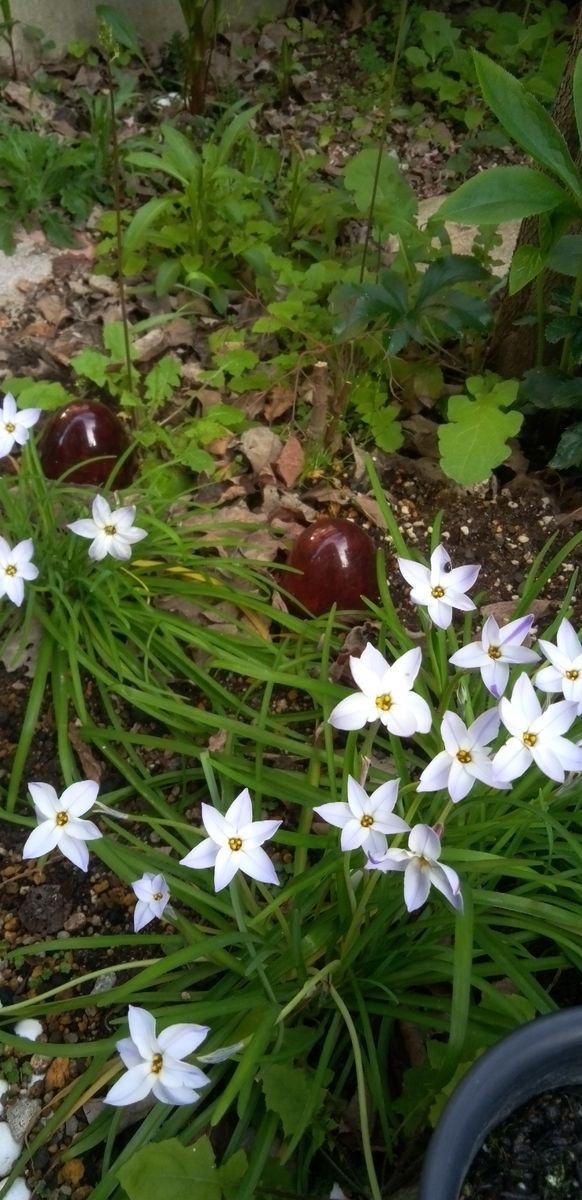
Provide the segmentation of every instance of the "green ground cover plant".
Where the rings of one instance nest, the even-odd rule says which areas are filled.
[[[548,970],[581,965],[576,939],[579,861],[575,773],[582,767],[582,753],[576,746],[578,692],[552,664],[565,655],[573,678],[582,648],[565,620],[576,585],[576,572],[559,613],[535,650],[525,646],[531,603],[582,535],[551,556],[550,546],[530,567],[510,626],[473,628],[471,590],[479,566],[450,566],[436,519],[430,569],[411,557],[370,466],[372,483],[417,605],[422,639],[418,646],[397,616],[381,569],[381,603],[369,607],[378,629],[361,658],[351,658],[352,689],[329,680],[343,630],[337,616],[306,620],[277,612],[278,634],[270,633],[272,578],[260,567],[207,556],[184,519],[162,510],[143,478],[137,510],[88,503],[88,493],[41,477],[32,433],[24,446],[17,478],[2,483],[2,639],[26,643],[33,620],[43,631],[30,699],[5,803],[8,819],[23,827],[24,854],[33,857],[57,847],[83,870],[90,850],[139,895],[135,934],[114,938],[116,985],[91,999],[112,1014],[113,1032],[89,1044],[46,1044],[46,1054],[84,1059],[86,1068],[14,1165],[12,1181],[90,1089],[112,1100],[66,1152],[74,1157],[103,1144],[103,1174],[92,1192],[96,1199],[153,1196],[165,1171],[175,1173],[185,1197],[196,1183],[205,1198],[328,1194],[333,1182],[380,1200],[396,1142],[436,1115],[449,1087],[481,1050],[518,1022],[555,1006],[540,981]],[[121,1088],[116,1044],[126,1029],[126,1005],[151,1087],[164,1067],[164,1027],[180,1025],[184,1058],[205,1039],[196,1067],[181,1061],[149,1113],[120,1145],[116,1138],[121,1108],[146,1087],[135,1051],[120,1044],[129,1075]],[[83,987],[104,972],[102,966],[3,1007],[0,1016],[4,1044],[26,1053],[27,1043],[12,1031],[15,1020],[74,1010],[86,1003]],[[55,712],[64,795],[33,783],[36,824],[22,771],[39,711],[49,698]],[[397,1021],[405,1017],[429,1032],[429,1061],[407,1072],[401,1096],[392,1095],[387,1064]],[[156,605],[167,592],[202,604],[237,603],[237,634],[214,633]],[[121,783],[100,800],[97,785],[80,779],[68,732],[74,715],[82,739],[112,763]],[[338,1148],[340,1118],[353,1095],[358,1113],[358,1140],[344,1156]],[[305,700],[296,711],[284,714],[271,704],[278,690],[292,685]],[[125,704],[157,722],[156,734],[128,730],[123,713]],[[155,745],[175,755],[175,765],[151,776],[146,755]],[[99,954],[102,937],[68,938],[67,950]],[[567,692],[542,711],[530,681],[541,689]],[[25,950],[41,959],[62,944],[47,939]],[[143,932],[162,912],[168,932]],[[244,690],[224,686],[225,673],[245,681]],[[227,1143],[217,1159],[212,1129]],[[124,954],[131,944],[144,947],[144,957]],[[204,827],[187,815],[200,804]],[[510,991],[494,986],[500,974],[510,981]],[[444,895],[427,898],[430,883]],[[86,680],[95,699],[87,707]]]

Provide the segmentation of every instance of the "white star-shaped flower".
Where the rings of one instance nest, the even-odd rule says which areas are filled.
[[[137,903],[134,910],[134,931],[138,932],[153,920],[162,916],[170,898],[170,893],[165,879],[162,874],[154,874],[145,872],[140,879],[132,882],[131,886],[137,898]]]
[[[407,832],[410,827],[403,819],[393,814],[398,792],[399,781],[388,781],[378,787],[369,797],[363,788],[352,776],[348,776],[347,787],[348,803],[332,802],[313,808],[325,821],[341,829],[341,849],[347,852],[361,847],[368,856],[381,856],[387,849],[386,835]]]
[[[411,690],[421,665],[421,650],[417,648],[408,651],[391,665],[369,642],[360,657],[350,656],[349,663],[352,676],[360,691],[346,697],[335,706],[329,717],[329,724],[341,730],[361,729],[365,724],[379,719],[390,732],[402,737],[409,737],[416,732],[427,733],[432,723],[428,702]]]
[[[445,748],[428,765],[421,774],[418,786],[418,792],[429,792],[447,788],[453,802],[457,803],[468,794],[477,779],[493,786],[493,767],[488,745],[497,736],[500,720],[498,708],[483,713],[468,728],[456,713],[449,711],[445,712],[441,725],[441,734]]]
[[[7,393],[4,398],[3,404],[0,410],[0,458],[6,456],[11,453],[15,443],[22,446],[28,441],[30,428],[38,422],[42,410],[33,408],[18,410],[15,400],[11,393]]]
[[[208,836],[181,860],[181,864],[193,868],[214,867],[214,887],[216,892],[220,891],[231,881],[238,870],[260,882],[275,884],[279,883],[273,864],[261,845],[275,834],[282,822],[278,820],[252,821],[252,804],[249,791],[245,788],[234,800],[223,816],[210,805],[201,803],[202,821]]]
[[[398,557],[397,561],[401,574],[411,586],[410,598],[414,603],[428,608],[429,615],[434,624],[443,629],[449,628],[452,618],[452,610],[470,611],[475,609],[475,604],[465,593],[474,584],[481,569],[480,565],[467,565],[452,569],[450,556],[442,543],[432,553],[429,568],[413,560]]]
[[[582,770],[582,750],[563,736],[573,724],[577,714],[577,706],[575,702],[561,701],[550,704],[544,712],[530,680],[524,672],[519,677],[514,687],[511,700],[503,697],[499,705],[501,719],[511,736],[493,759],[494,781],[497,786],[502,786],[522,775],[532,762],[536,763],[540,770],[550,778],[562,783],[566,772]]]
[[[81,537],[93,539],[88,551],[90,559],[99,561],[109,555],[115,559],[126,561],[130,559],[133,545],[147,536],[147,531],[134,526],[136,511],[135,506],[127,506],[112,510],[104,497],[97,495],[92,503],[92,519],[80,519],[66,526],[70,531]]]
[[[208,1027],[185,1023],[169,1026],[157,1036],[155,1018],[144,1009],[130,1005],[128,1011],[130,1037],[119,1041],[116,1047],[127,1071],[113,1086],[104,1098],[107,1103],[118,1107],[138,1103],[151,1092],[157,1100],[170,1105],[192,1104],[199,1099],[198,1089],[210,1083],[208,1077],[197,1067],[182,1060],[192,1054],[209,1033]]]
[[[536,687],[547,693],[563,693],[565,700],[576,703],[578,716],[582,711],[582,644],[572,625],[567,619],[563,619],[556,635],[557,645],[542,639],[538,641],[544,655],[551,665],[541,668],[535,675],[533,681]]]
[[[0,537],[0,598],[5,595],[17,606],[21,606],[24,598],[24,582],[36,579],[39,573],[38,569],[31,560],[34,552],[33,542],[29,539],[22,541],[12,548],[4,538]]]
[[[479,668],[486,687],[497,699],[503,694],[507,685],[510,665],[517,664],[529,664],[539,661],[539,654],[521,644],[530,631],[534,619],[534,615],[528,615],[509,623],[501,629],[493,616],[488,617],[483,627],[480,642],[474,642],[456,651],[449,659],[450,663],[461,668]]]
[[[30,783],[28,786],[40,824],[30,834],[23,848],[22,855],[24,859],[35,858],[48,853],[57,846],[62,854],[82,870],[87,871],[89,856],[86,842],[102,837],[101,832],[92,821],[80,819],[94,805],[99,789],[98,784],[92,781],[82,781],[68,786],[59,798],[51,785],[43,783]]]
[[[417,824],[411,830],[408,841],[408,850],[393,848],[389,849],[382,858],[367,861],[367,869],[377,869],[383,872],[404,871],[404,898],[407,909],[410,913],[422,906],[428,898],[431,885],[437,888],[458,911],[462,911],[463,905],[459,877],[453,869],[439,862],[441,847],[440,838],[432,827],[422,824]]]

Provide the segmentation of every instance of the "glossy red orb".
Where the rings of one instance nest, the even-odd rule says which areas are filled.
[[[297,575],[285,572],[280,580],[284,589],[315,616],[329,611],[335,602],[340,610],[365,608],[362,595],[371,600],[378,599],[378,592],[374,543],[364,531],[348,520],[339,518],[327,518],[318,521],[309,527],[299,536],[288,557],[287,565],[303,572]]]
[[[45,474],[49,479],[58,479],[67,471],[65,483],[87,484],[99,486],[106,482],[115,463],[127,448],[129,443],[125,430],[117,416],[104,405],[97,401],[79,401],[70,404],[53,414],[44,430],[39,445],[40,461]],[[124,487],[131,483],[137,468],[135,456],[131,455],[124,463],[114,479],[114,487]]]

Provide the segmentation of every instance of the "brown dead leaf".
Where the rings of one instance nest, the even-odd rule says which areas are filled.
[[[272,389],[269,397],[264,405],[264,415],[266,420],[270,423],[279,418],[293,408],[296,397],[296,392],[292,389],[276,385]]]
[[[68,729],[68,734],[69,740],[76,754],[86,779],[99,783],[101,782],[103,771],[101,764],[97,761],[88,745],[81,738],[75,725],[71,722]]]
[[[270,429],[263,427],[257,427],[244,431],[240,438],[241,448],[245,456],[249,461],[254,471],[258,472],[276,461],[281,453],[282,446],[281,439]]]
[[[219,752],[223,750],[226,744],[228,735],[226,729],[222,729],[211,735],[208,740],[208,749],[213,752]]]
[[[512,615],[515,609],[516,601],[498,601],[493,603],[481,606],[480,610],[484,617],[492,615],[498,623],[504,623],[512,619]],[[533,614],[536,619],[543,617],[551,606],[551,601],[544,599],[534,599],[529,606],[529,612]]]
[[[144,364],[159,356],[167,350],[180,346],[194,346],[194,328],[191,322],[185,318],[176,318],[164,325],[153,328],[133,343],[138,364]]]
[[[291,436],[284,446],[275,464],[275,471],[286,487],[290,488],[294,486],[303,469],[305,458],[302,446],[297,437]]]
[[[352,503],[356,507],[378,528],[384,530],[387,528],[386,522],[379,505],[373,496],[364,494],[352,493]]]
[[[71,316],[70,311],[58,296],[47,294],[39,298],[37,302],[37,307],[41,314],[49,324],[57,327],[67,318]]]
[[[26,111],[42,117],[47,121],[53,118],[57,107],[54,101],[29,87],[24,83],[16,81],[11,81],[3,88],[3,97]]]

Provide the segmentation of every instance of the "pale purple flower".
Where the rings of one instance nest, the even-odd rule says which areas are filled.
[[[432,623],[445,630],[451,624],[452,610],[471,611],[475,609],[475,604],[465,593],[474,584],[481,569],[480,565],[467,565],[451,569],[451,558],[442,543],[432,553],[429,568],[416,561],[399,557],[397,561],[401,574],[411,586],[410,599],[416,604],[427,607]]]
[[[496,737],[500,722],[499,712],[497,708],[484,712],[468,728],[458,715],[450,711],[445,712],[441,725],[441,734],[445,748],[431,761],[421,774],[418,786],[418,792],[430,792],[447,788],[452,801],[456,804],[467,795],[477,780],[489,785],[494,785],[492,760],[488,748],[490,742]]]
[[[4,457],[11,453],[15,443],[22,446],[28,441],[30,428],[38,422],[41,414],[41,409],[31,408],[18,410],[15,399],[11,393],[7,393],[4,398],[3,404],[0,410],[0,458]]]
[[[0,536],[0,598],[6,595],[18,608],[22,605],[24,597],[24,582],[36,579],[39,573],[38,568],[31,561],[34,549],[32,540],[28,539],[22,541],[12,548],[4,538]]]
[[[119,1041],[116,1047],[127,1071],[113,1086],[104,1098],[106,1103],[116,1106],[135,1104],[144,1099],[151,1092],[157,1100],[170,1105],[192,1104],[199,1099],[198,1089],[210,1083],[208,1077],[196,1066],[187,1063],[182,1060],[193,1053],[209,1033],[208,1027],[186,1023],[169,1026],[157,1036],[155,1018],[144,1009],[130,1005],[128,1011],[130,1037]]]
[[[406,832],[411,828],[403,819],[392,813],[398,797],[398,780],[388,781],[378,787],[369,797],[364,789],[352,776],[348,776],[347,787],[348,803],[332,802],[314,807],[314,811],[329,823],[341,829],[341,849],[347,852],[361,847],[368,856],[381,856],[387,849],[386,835]]]
[[[263,843],[275,834],[282,822],[278,820],[252,821],[252,805],[249,791],[245,788],[234,800],[224,816],[206,802],[201,805],[203,825],[208,835],[181,860],[181,864],[193,868],[214,867],[214,885],[216,893],[225,887],[239,870],[260,882],[275,884],[279,882],[272,862],[262,847]]]
[[[503,694],[507,685],[510,665],[517,664],[529,664],[539,661],[539,654],[521,644],[530,631],[534,620],[534,615],[528,615],[515,620],[500,628],[493,615],[487,619],[482,629],[480,642],[474,642],[461,648],[450,657],[450,663],[461,668],[478,668],[486,688],[497,698]]]
[[[561,701],[551,704],[543,711],[530,679],[523,672],[515,683],[511,699],[502,698],[499,705],[501,720],[511,735],[506,743],[496,754],[493,761],[495,786],[502,786],[522,775],[533,761],[547,777],[562,783],[566,772],[582,770],[582,750],[563,736],[569,729],[576,718],[577,706],[575,702]]]
[[[126,561],[131,558],[131,546],[146,537],[148,532],[134,525],[136,510],[135,506],[127,506],[112,510],[104,497],[97,495],[92,503],[92,519],[80,519],[66,526],[76,535],[93,540],[88,551],[90,559],[100,561],[108,555],[118,560]]]
[[[86,842],[103,836],[94,822],[81,819],[96,801],[100,786],[93,781],[81,781],[69,786],[59,798],[51,785],[43,783],[30,783],[28,786],[40,824],[30,834],[23,848],[22,855],[25,859],[40,857],[58,846],[62,854],[82,870],[87,871],[89,856]]]
[[[404,871],[404,901],[409,912],[416,910],[425,903],[429,895],[431,885],[441,892],[456,910],[462,911],[463,905],[459,877],[453,869],[439,862],[441,851],[441,839],[432,827],[424,824],[417,824],[411,830],[408,841],[408,849],[389,848],[382,858],[367,861],[367,869],[375,869],[385,872]]]
[[[170,898],[170,893],[165,879],[162,874],[154,874],[146,872],[140,879],[132,882],[131,886],[137,898],[137,903],[134,910],[134,931],[138,932],[153,920],[162,916]]]
[[[557,645],[539,638],[539,644],[544,655],[551,665],[543,667],[535,674],[533,681],[536,687],[547,693],[563,693],[565,700],[576,703],[578,716],[582,711],[582,644],[571,623],[566,619],[562,619],[556,637]]]
[[[424,733],[429,731],[431,724],[431,715],[427,702],[411,690],[421,665],[421,650],[417,648],[407,651],[391,665],[369,642],[360,657],[350,656],[349,662],[352,676],[360,691],[350,695],[338,703],[330,714],[329,723],[340,730],[361,729],[365,724],[379,719],[390,732],[401,737],[408,737],[417,732]]]

